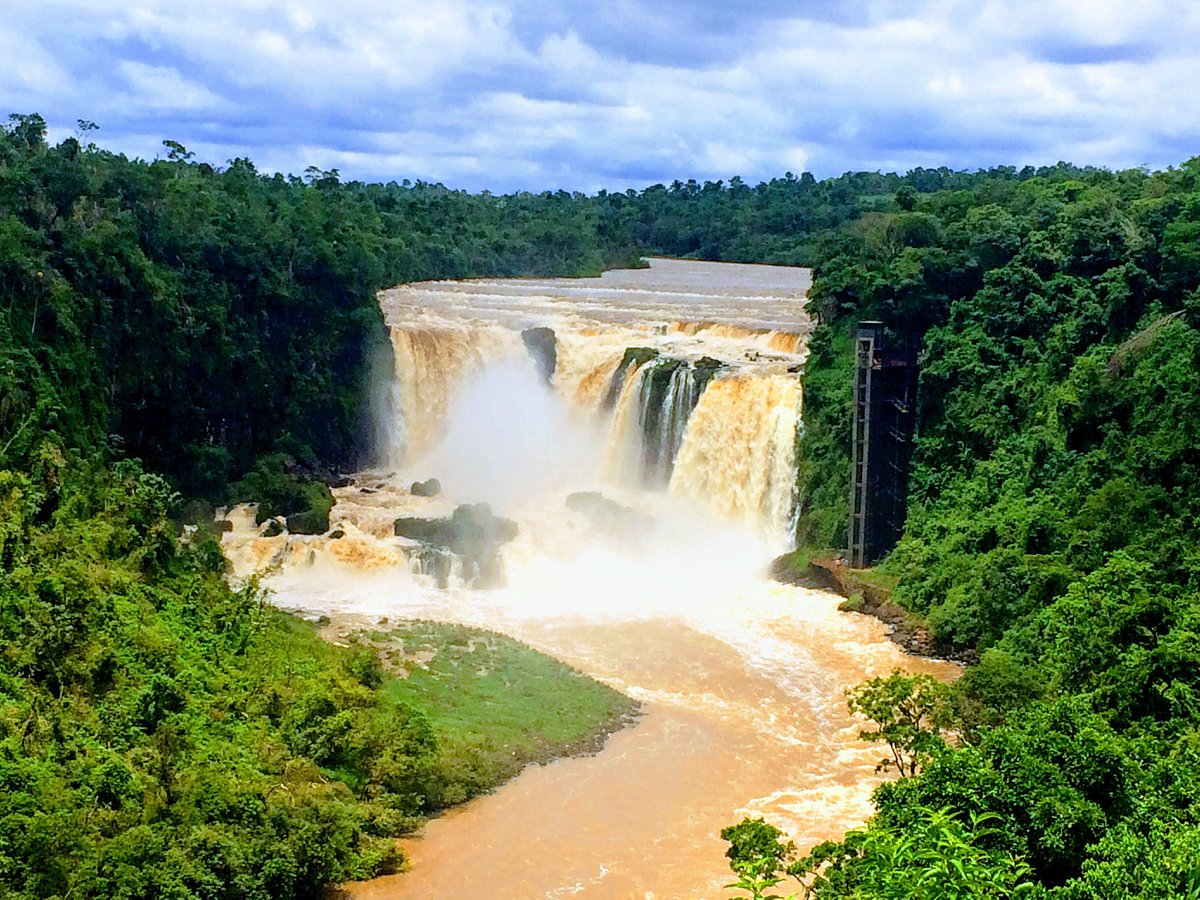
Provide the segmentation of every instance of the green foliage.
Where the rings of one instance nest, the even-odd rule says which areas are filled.
[[[800,881],[804,898],[874,900],[951,900],[1045,895],[1031,879],[1031,868],[1009,852],[994,848],[992,838],[1002,824],[994,814],[972,814],[963,821],[952,810],[914,807],[902,828],[876,822],[866,829],[850,832],[842,841],[822,843],[800,858],[793,844],[781,840],[781,831],[764,822],[748,819],[722,830],[721,837],[731,844],[726,854],[738,879],[726,887],[746,892],[755,900],[782,900],[781,895],[765,893],[789,876]]]
[[[875,771],[887,771],[893,764],[901,777],[914,776],[925,761],[945,746],[939,734],[949,720],[948,690],[942,683],[927,675],[907,675],[897,668],[891,675],[872,679],[847,692],[847,704],[851,712],[864,716],[876,726],[874,730],[859,732],[862,739],[887,744],[890,756],[881,760]]]
[[[747,892],[752,900],[783,900],[782,895],[764,893],[782,882],[784,868],[795,856],[795,844],[779,840],[783,834],[777,828],[759,819],[744,819],[740,824],[723,828],[720,833],[721,838],[731,844],[726,853],[737,879],[725,887]]]
[[[389,351],[375,291],[403,281],[451,277],[596,274],[611,263],[637,261],[625,235],[604,232],[598,203],[576,194],[471,195],[428,184],[342,184],[334,172],[315,172],[307,179],[260,175],[248,159],[234,159],[224,171],[198,162],[178,142],[166,141],[167,157],[146,164],[70,139],[49,147],[40,116],[14,116],[0,130],[0,338],[0,466],[22,467],[43,436],[57,435],[66,446],[131,455],[170,478],[183,493],[223,500],[225,488],[270,454],[284,454],[311,475],[355,464],[372,450],[367,386],[372,366]],[[315,512],[302,526],[315,529],[321,517]]]
[[[984,173],[924,192],[910,176],[892,208],[863,212],[818,241],[813,306],[820,320],[808,366],[800,487],[802,541],[840,541],[845,528],[849,446],[850,329],[858,318],[884,320],[892,338],[922,346],[917,431],[904,536],[881,570],[896,581],[895,599],[922,615],[940,642],[983,652],[947,698],[953,746],[931,745],[918,774],[878,788],[876,817],[866,830],[813,851],[806,864],[815,896],[919,896],[920,872],[939,871],[939,846],[963,868],[936,876],[947,886],[961,870],[974,873],[949,896],[1006,896],[1019,890],[1069,897],[1200,897],[1195,826],[1200,817],[1197,729],[1200,724],[1200,561],[1194,530],[1200,508],[1200,396],[1194,386],[1200,366],[1200,267],[1195,264],[1200,203],[1193,161],[1166,172],[1110,172],[1072,168]],[[892,712],[901,707],[877,679],[850,694],[856,709],[872,698],[873,739],[902,745],[924,733]],[[1014,882],[989,881],[989,859],[1017,877]]]
[[[1200,826],[1190,825],[1172,827],[1156,820],[1145,833],[1124,824],[1114,829],[1095,847],[1093,857],[1085,863],[1082,875],[1068,883],[1060,894],[1069,900],[1124,900],[1128,898],[1195,900],[1200,897]]]
[[[362,684],[348,660],[295,621],[265,608],[254,588],[233,592],[223,582],[221,557],[206,544],[180,544],[165,514],[173,496],[162,479],[126,462],[109,469],[60,460],[40,479],[0,472],[0,504],[6,510],[0,579],[0,834],[4,834],[0,879],[7,896],[319,896],[320,884],[387,870],[399,862],[389,840],[431,808],[425,797],[436,766],[436,744],[425,720],[412,708]]]
[[[964,822],[949,809],[916,808],[902,829],[878,825],[848,834],[842,842],[818,845],[811,854],[790,866],[788,871],[797,877],[812,876],[809,896],[824,900],[841,897],[862,900],[950,900],[1045,896],[1030,878],[1031,870],[1020,858],[988,846],[990,839],[1003,824],[994,814],[971,815]]]

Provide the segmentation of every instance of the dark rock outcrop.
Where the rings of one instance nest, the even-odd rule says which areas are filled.
[[[286,517],[287,530],[291,533],[314,535],[324,534],[329,528],[329,521],[330,507],[322,504],[301,512]]]
[[[453,567],[454,554],[449,550],[439,547],[428,545],[422,545],[409,552],[408,557],[414,564],[414,571],[419,574],[430,577],[438,589],[445,589],[449,586],[449,582]]]
[[[608,498],[598,492],[577,492],[567,496],[565,503],[568,508],[585,516],[596,529],[607,533],[640,534],[653,527],[654,521],[651,517],[631,507],[626,506]]]
[[[441,491],[441,486],[440,481],[436,478],[429,478],[428,480],[415,482],[410,486],[410,492],[413,496],[428,497],[437,496]]]
[[[613,409],[620,395],[626,378],[629,372],[644,365],[659,356],[659,351],[653,348],[643,347],[631,347],[626,349],[620,363],[614,372],[609,383],[608,388],[602,403],[603,409],[609,410]]]
[[[394,522],[395,535],[418,541],[430,547],[450,552],[462,561],[464,581],[474,587],[485,588],[500,587],[503,583],[503,573],[499,555],[499,547],[517,537],[518,529],[516,522],[493,515],[488,503],[459,505],[448,518],[401,517]],[[443,586],[439,570],[439,586]],[[445,578],[449,577],[449,570],[445,570]]]
[[[556,370],[557,357],[555,332],[547,327],[534,327],[523,330],[521,334],[524,345],[536,364],[540,376],[545,383],[549,385]]]

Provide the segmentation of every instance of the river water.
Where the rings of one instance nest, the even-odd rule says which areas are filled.
[[[952,678],[952,665],[905,657],[873,618],[839,612],[833,594],[776,584],[763,576],[767,562],[785,546],[794,505],[795,439],[801,403],[809,272],[799,269],[655,260],[649,269],[607,273],[601,279],[441,282],[404,286],[380,295],[395,351],[395,377],[379,390],[381,467],[339,490],[331,524],[345,536],[261,536],[246,513],[224,542],[237,573],[263,572],[279,606],[315,613],[426,618],[482,626],[510,634],[643,702],[643,716],[596,755],[532,767],[497,791],[431,821],[421,836],[405,842],[410,871],[348,888],[358,898],[720,897],[729,876],[718,831],[746,815],[765,816],[805,848],[866,820],[880,749],[862,743],[843,699],[846,688],[898,667]],[[519,523],[519,536],[501,550],[506,583],[497,589],[478,590],[457,566],[442,589],[409,540],[393,536],[397,516],[446,516],[459,503],[480,501]],[[520,335],[530,327],[553,329],[556,357],[550,386],[545,384]],[[563,501],[577,491],[593,491],[620,505],[616,518],[596,521]],[[413,496],[408,486],[433,475],[443,484],[437,497]]]

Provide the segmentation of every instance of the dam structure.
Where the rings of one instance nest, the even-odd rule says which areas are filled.
[[[596,754],[529,768],[497,791],[439,816],[404,847],[410,871],[346,888],[358,898],[721,897],[730,878],[719,830],[747,815],[765,817],[803,847],[840,836],[869,817],[879,749],[861,741],[844,699],[845,689],[899,666],[944,675],[947,664],[906,659],[877,620],[839,611],[836,595],[770,581],[768,562],[791,544],[796,501],[796,452],[807,350],[809,270],[793,268],[653,259],[648,267],[577,279],[487,279],[406,284],[379,294],[395,364],[377,388],[378,462],[335,493],[327,535],[274,534],[241,509],[221,542],[236,576],[257,575],[279,607],[367,628],[384,619],[424,619],[490,629],[517,638],[640,701],[643,715]]]

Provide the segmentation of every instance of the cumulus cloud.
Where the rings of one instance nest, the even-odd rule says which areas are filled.
[[[164,138],[176,139],[213,164],[248,155],[263,169],[299,172],[309,165],[340,169],[345,177],[379,180],[424,179],[475,189],[620,189],[679,179],[762,178],[809,169],[821,177],[847,170],[1052,163],[1060,159],[1118,167],[1173,164],[1200,152],[1200,98],[1191,88],[1200,74],[1200,9],[1177,0],[812,0],[611,0],[607,4],[541,0],[265,0],[14,0],[0,26],[0,108],[46,115],[56,137],[70,132],[77,117],[97,121],[103,144],[134,155],[154,156]]]

